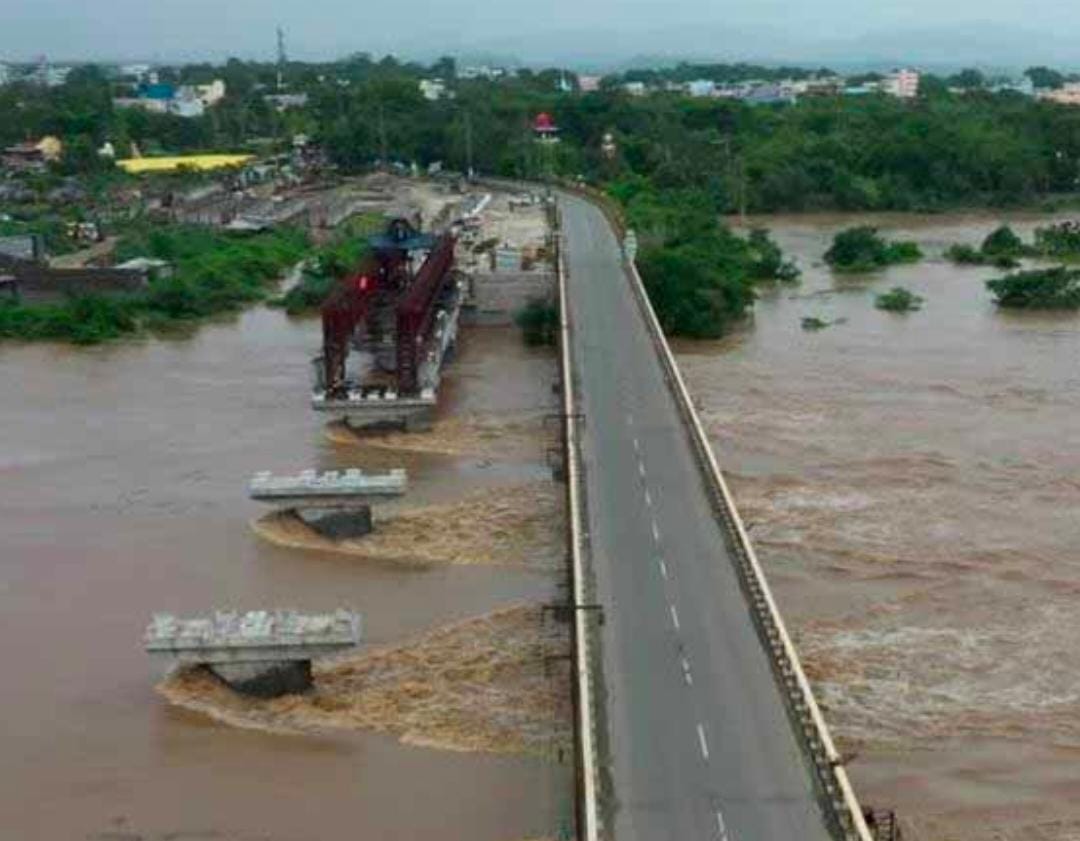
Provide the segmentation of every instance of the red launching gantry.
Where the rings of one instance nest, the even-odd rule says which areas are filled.
[[[439,307],[453,290],[454,238],[448,233],[437,238],[418,232],[406,219],[391,220],[384,235],[372,238],[373,253],[339,283],[322,306],[323,341],[322,374],[326,399],[346,399],[350,390],[346,366],[348,355],[357,339],[359,328],[370,321],[373,312],[393,310],[392,326],[395,331],[397,390],[402,397],[415,395],[420,389],[419,370]],[[410,255],[425,248],[429,253],[416,274],[410,275]],[[378,332],[383,326],[370,324],[371,332]]]

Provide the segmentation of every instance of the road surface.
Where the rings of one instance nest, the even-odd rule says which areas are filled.
[[[621,264],[618,243],[601,212],[580,198],[565,196],[561,199],[574,364],[584,421],[581,430],[590,548],[605,618],[602,639],[616,805],[614,824],[616,841],[723,839],[734,841],[826,841],[831,838],[813,788],[808,764],[799,748],[719,526],[714,519],[689,440]]]

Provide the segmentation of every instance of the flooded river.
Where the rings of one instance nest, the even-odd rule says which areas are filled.
[[[804,272],[800,286],[765,291],[746,330],[720,343],[681,346],[680,359],[768,570],[844,748],[858,753],[849,768],[867,804],[898,808],[917,839],[1080,839],[1080,511],[1080,315],[999,313],[984,285],[995,269],[954,267],[940,258],[950,242],[978,243],[1001,218],[884,216],[870,219],[892,237],[918,240],[930,259],[865,277],[834,277],[820,260],[836,231],[867,218],[835,217],[762,219]],[[924,311],[899,316],[874,309],[873,298],[897,284],[926,298]],[[801,330],[802,317],[842,322],[815,333]],[[1047,218],[1011,217],[1025,237]]]
[[[443,751],[401,744],[391,736],[340,733],[293,737],[237,729],[173,707],[153,691],[162,671],[142,652],[141,635],[151,611],[202,612],[218,607],[282,606],[317,612],[346,604],[364,612],[368,639],[381,644],[520,601],[551,601],[560,575],[549,567],[398,564],[280,547],[259,539],[249,524],[266,510],[246,499],[246,481],[254,471],[402,465],[409,469],[415,501],[433,506],[544,475],[544,443],[501,463],[479,451],[450,455],[365,448],[335,441],[308,406],[309,359],[319,340],[316,321],[290,321],[278,312],[256,307],[233,321],[202,327],[190,338],[126,343],[91,349],[0,345],[0,659],[4,663],[0,812],[0,837],[32,841],[79,839],[236,839],[240,841],[335,841],[346,838],[507,840],[554,835],[571,809],[570,767],[534,758]],[[515,331],[468,331],[446,395],[455,417],[505,415],[513,423],[551,411],[552,360],[525,352]]]

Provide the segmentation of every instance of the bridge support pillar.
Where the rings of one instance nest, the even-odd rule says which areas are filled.
[[[206,667],[231,688],[240,693],[262,698],[271,698],[289,694],[299,694],[310,690],[313,684],[312,677],[311,659],[293,661],[270,661],[266,662],[214,664]]]
[[[338,541],[362,537],[370,533],[373,529],[371,508],[368,504],[355,506],[322,508],[314,507],[293,508],[293,512],[309,527],[321,536]]]

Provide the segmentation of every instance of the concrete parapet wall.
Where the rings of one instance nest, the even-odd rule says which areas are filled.
[[[471,288],[470,302],[472,306],[467,317],[469,323],[490,326],[505,326],[513,324],[516,313],[525,307],[530,299],[539,298],[553,299],[556,293],[556,273],[547,271],[532,271],[528,272],[483,272],[473,275],[470,282]]]

